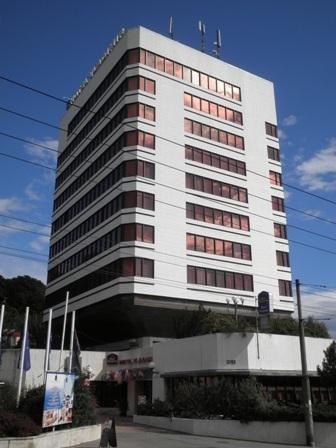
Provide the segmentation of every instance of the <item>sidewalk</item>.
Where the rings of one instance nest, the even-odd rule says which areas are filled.
[[[298,445],[285,445],[256,442],[209,437],[197,436],[179,433],[170,432],[168,431],[141,425],[135,425],[131,418],[122,418],[118,417],[116,426],[117,436],[118,448],[298,448]],[[99,448],[99,440],[97,441],[79,445],[74,448]]]

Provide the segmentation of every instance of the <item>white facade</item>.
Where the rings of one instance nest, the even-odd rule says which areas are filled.
[[[269,170],[281,173],[281,163],[268,158],[267,146],[279,148],[279,140],[265,134],[265,122],[277,124],[273,85],[271,82],[139,26],[127,31],[106,58],[75,100],[75,105],[81,108],[127,50],[140,47],[215,78],[240,87],[242,101],[235,100],[141,63],[127,65],[116,78],[101,98],[89,109],[96,111],[127,77],[139,75],[156,82],[155,94],[138,90],[124,93],[106,114],[111,118],[128,103],[139,102],[155,108],[155,122],[142,118],[126,118],[68,178],[55,192],[56,198],[84,172],[122,133],[136,128],[155,135],[155,150],[139,146],[128,147],[121,151],[65,201],[54,213],[53,222],[57,219],[123,161],[136,158],[155,164],[155,179],[140,177],[124,177],[51,236],[51,246],[123,191],[140,190],[155,195],[155,211],[136,208],[123,209],[88,232],[49,261],[49,270],[117,226],[127,223],[138,223],[154,226],[155,240],[154,244],[137,241],[122,242],[48,282],[47,303],[54,308],[54,318],[62,315],[64,304],[64,288],[70,291],[69,311],[82,308],[119,295],[130,294],[135,296],[137,303],[147,306],[157,306],[158,297],[163,305],[184,308],[188,302],[195,304],[200,302],[227,307],[227,299],[231,301],[230,309],[232,313],[232,297],[238,298],[240,308],[255,309],[255,296],[263,290],[273,293],[274,311],[289,313],[294,310],[292,296],[279,296],[278,279],[291,281],[290,267],[277,266],[276,251],[288,252],[288,239],[274,237],[273,222],[286,224],[286,214],[272,210],[271,196],[284,198],[283,187],[269,184]],[[77,294],[72,293],[74,282],[122,257],[141,257],[154,260],[154,278],[142,277],[119,277]],[[187,283],[187,264],[222,271],[253,275],[253,291],[225,288]],[[251,245],[252,261],[231,257],[186,250],[186,233]],[[186,202],[250,217],[250,231],[246,231],[186,218]],[[248,189],[248,204],[186,188],[185,172]],[[246,163],[247,176],[185,159],[185,144]],[[185,118],[243,137],[245,141],[245,151],[186,132],[184,126]],[[243,125],[218,118],[183,105],[185,92],[242,113]],[[107,123],[109,119],[103,118],[58,169],[57,175],[61,174]],[[63,151],[76,137],[93,115],[89,112],[69,137],[61,132],[59,149]],[[78,112],[78,107],[70,106],[61,123],[61,128],[67,128],[71,120]]]

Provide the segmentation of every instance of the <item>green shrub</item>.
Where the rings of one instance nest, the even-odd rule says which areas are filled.
[[[21,400],[19,410],[23,413],[30,417],[37,425],[41,425],[42,423],[43,408],[44,398],[44,386],[41,386],[28,390],[25,395]]]
[[[88,378],[87,374],[82,374],[75,380],[74,391],[74,400],[73,415],[72,426],[77,427],[95,424],[96,422],[95,410],[96,406],[96,402],[88,384]]]
[[[1,409],[0,414],[0,437],[24,437],[37,435],[41,433],[41,427],[35,424],[35,422],[27,416],[18,412],[18,413],[2,411]]]
[[[16,390],[13,385],[7,384],[3,384],[5,385],[0,386],[0,409],[6,411],[10,411],[15,410],[16,406],[16,394],[17,394]]]

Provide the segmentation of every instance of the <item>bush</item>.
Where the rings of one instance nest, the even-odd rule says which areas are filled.
[[[41,427],[35,424],[34,421],[27,416],[20,413],[8,412],[0,410],[0,437],[25,437],[30,436],[37,435],[41,433]]]
[[[162,401],[158,399],[156,399],[153,403],[147,402],[149,403],[142,404],[137,406],[137,414],[140,415],[146,415],[157,416],[166,417],[171,415],[172,409],[168,402]]]
[[[6,411],[14,411],[16,407],[16,390],[13,385],[7,384],[3,384],[5,385],[0,386],[0,409]]]
[[[43,407],[44,399],[44,385],[39,387],[28,390],[23,398],[22,398],[19,409],[20,411],[28,416],[38,425],[42,424]]]
[[[88,384],[88,378],[87,374],[82,374],[75,380],[74,391],[74,400],[73,415],[72,426],[77,427],[95,424],[96,422],[95,410],[96,406],[96,402]]]

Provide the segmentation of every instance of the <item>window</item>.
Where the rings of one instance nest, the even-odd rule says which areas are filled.
[[[210,223],[238,229],[242,230],[249,231],[249,218],[245,216],[206,207],[190,203],[186,203],[186,210],[187,218]]]
[[[189,119],[184,119],[184,128],[186,132],[212,140],[231,146],[244,150],[244,141],[243,137],[224,131],[217,129]]]
[[[248,260],[251,260],[251,247],[246,244],[237,243],[230,241],[226,241],[213,238],[209,237],[204,237],[200,235],[188,234],[186,236],[186,241],[187,249],[190,250],[212,254]]]
[[[187,107],[193,108],[197,110],[201,110],[203,112],[219,118],[239,124],[242,124],[242,113],[220,105],[212,102],[187,93],[184,93],[184,105]]]
[[[52,234],[62,227],[69,221],[83,210],[124,177],[133,176],[140,176],[154,179],[155,173],[154,164],[135,159],[123,162],[114,169],[90,190],[69,208],[59,217],[52,223]]]
[[[289,253],[281,251],[276,251],[276,255],[277,265],[280,266],[286,267],[290,267],[289,258]]]
[[[287,239],[287,232],[286,225],[278,223],[274,223],[274,235],[275,237],[280,238]]]
[[[207,285],[207,286],[224,288],[231,289],[236,289],[249,291],[253,291],[253,278],[251,275],[225,271],[211,269],[193,266],[187,266],[187,283],[192,284]]]
[[[272,208],[274,211],[285,212],[284,201],[284,200],[285,199],[273,196],[272,195],[271,201],[272,199]]]
[[[244,188],[229,184],[224,183],[210,179],[188,173],[186,173],[186,188],[194,189],[200,191],[234,200],[247,203],[248,201],[247,194],[247,190]]]
[[[273,124],[266,122],[265,123],[266,134],[273,137],[278,138],[278,135],[277,126]]]
[[[154,243],[154,227],[141,224],[129,223],[127,224],[123,224],[115,228],[89,244],[85,247],[57,265],[48,271],[48,280],[51,281],[71,271],[85,262],[93,258],[103,252],[124,241],[142,241],[148,243]]]
[[[272,171],[269,171],[270,184],[271,183],[273,185],[282,186],[282,177],[281,173],[276,172]]]
[[[276,148],[268,146],[267,148],[268,152],[268,158],[276,161],[280,161],[280,152],[278,148]]]
[[[292,287],[291,282],[287,280],[283,280],[279,279],[278,281],[279,287],[279,295],[282,296],[287,296],[292,297]]]

